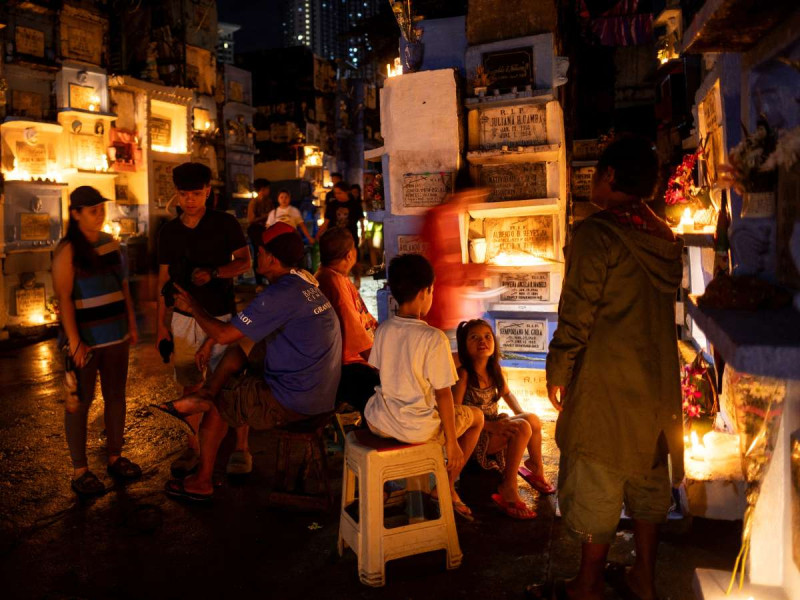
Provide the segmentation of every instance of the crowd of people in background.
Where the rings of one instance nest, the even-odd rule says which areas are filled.
[[[278,193],[278,206],[271,205],[269,181],[259,180],[247,213],[249,245],[236,218],[207,207],[211,174],[203,164],[185,163],[172,171],[181,212],[159,232],[156,346],[166,361],[171,359],[181,395],[174,401],[151,405],[153,413],[187,432],[186,447],[173,463],[165,493],[180,500],[207,502],[215,495],[212,474],[221,442],[232,427],[237,439],[226,469],[231,475],[251,472],[248,429],[270,429],[331,412],[344,405],[363,414],[364,425],[374,435],[409,443],[436,442],[444,447],[454,514],[471,521],[474,515],[454,486],[471,456],[484,469],[497,470],[503,478],[491,499],[508,517],[526,520],[537,516],[519,494],[518,474],[540,495],[556,492],[543,471],[540,418],[523,410],[502,373],[499,346],[490,322],[476,318],[456,320],[468,309],[452,309],[460,290],[482,274],[450,269],[457,263],[451,222],[466,194],[432,211],[424,229],[433,261],[417,253],[394,257],[388,268],[388,285],[399,307],[379,326],[360,296],[357,267],[365,215],[349,184],[336,180],[324,208],[324,221],[312,237],[284,189]],[[681,278],[681,243],[644,202],[655,186],[658,164],[650,142],[629,136],[611,144],[600,159],[593,184],[593,201],[604,209],[577,227],[568,250],[558,323],[547,358],[547,395],[559,414],[555,436],[561,452],[558,480],[559,506],[566,525],[583,543],[579,575],[573,580],[528,589],[530,597],[602,598],[606,558],[624,503],[634,520],[637,553],[634,568],[612,572],[619,585],[640,598],[653,599],[657,525],[665,520],[671,499],[670,477],[682,479],[682,433],[674,297]],[[64,348],[80,377],[79,408],[66,413],[65,426],[73,469],[72,488],[82,496],[104,493],[104,486],[88,467],[85,450],[87,415],[99,373],[105,408],[109,474],[124,481],[141,477],[141,469],[122,455],[129,346],[137,341],[136,320],[119,244],[102,230],[105,200],[94,188],[82,187],[71,193],[69,227],[55,253],[52,275],[60,304]],[[253,266],[266,284],[247,307],[236,310],[233,280]],[[300,233],[319,244],[321,264],[314,276],[300,266],[306,253]],[[499,411],[500,399],[513,411],[510,416]]]

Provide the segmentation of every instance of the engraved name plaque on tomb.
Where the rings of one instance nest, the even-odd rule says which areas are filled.
[[[592,180],[597,167],[593,166],[581,166],[579,167],[574,167],[572,171],[572,189],[573,199],[589,200],[591,196]]]
[[[547,325],[547,320],[517,320],[497,319],[496,324],[497,337],[499,346],[507,351],[528,352],[545,352],[548,346]]]
[[[453,172],[442,172],[439,173],[404,174],[402,186],[402,202],[395,213],[400,214],[407,214],[424,213],[427,209],[441,204],[447,195],[452,191],[453,183]]]
[[[507,291],[502,294],[500,298],[501,302],[550,302],[550,272],[534,272],[532,273],[503,273],[500,277],[500,285],[506,287]]]
[[[546,120],[546,108],[544,104],[531,105],[497,108],[489,108],[482,110],[479,118],[480,128],[480,146],[484,149],[500,148],[504,146],[514,147],[521,146],[543,145],[547,143]]]
[[[46,213],[20,213],[20,241],[44,241],[50,239],[50,215]]]
[[[513,87],[523,88],[528,85],[532,85],[534,81],[533,47],[527,47],[484,53],[482,57],[482,65],[491,83],[490,88],[494,89],[507,90]]]
[[[172,142],[171,126],[172,124],[169,119],[155,117],[151,117],[149,128],[151,146],[156,146],[169,147]]]
[[[555,258],[555,252],[553,215],[537,215],[531,216],[504,218],[487,218],[484,222],[485,235],[487,247],[486,258],[490,263],[501,254],[512,255],[522,254],[546,258]]]
[[[30,288],[19,288],[15,290],[15,297],[16,315],[21,318],[28,318],[36,314],[42,314],[45,309],[45,290],[44,286],[37,286]]]
[[[497,201],[533,199],[547,197],[547,186],[546,163],[541,162],[537,163],[494,165],[483,165],[480,170],[480,185],[489,187],[491,191],[488,201],[492,202]]]
[[[397,238],[398,254],[426,254],[429,245],[423,242],[422,236],[418,235],[398,235]]]

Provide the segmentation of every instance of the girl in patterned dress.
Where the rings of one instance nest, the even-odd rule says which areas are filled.
[[[536,415],[523,412],[517,400],[506,383],[499,361],[499,351],[492,328],[485,320],[475,319],[460,323],[456,333],[460,363],[459,378],[453,393],[455,402],[475,406],[481,409],[485,417],[484,427],[473,455],[483,469],[495,469],[503,473],[503,480],[492,500],[509,516],[519,519],[529,519],[535,517],[535,513],[526,506],[519,494],[517,479],[518,470],[532,487],[541,493],[548,494],[555,491],[544,475],[541,451],[541,422]],[[501,397],[515,413],[511,416],[498,412],[498,402]],[[527,446],[529,456],[523,467],[519,466]]]

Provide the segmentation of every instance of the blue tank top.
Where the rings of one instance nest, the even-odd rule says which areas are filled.
[[[121,284],[126,277],[124,272],[119,242],[107,233],[101,232],[98,241],[93,245],[98,257],[98,265],[90,270],[86,270],[76,267],[72,296],[75,306],[76,320],[81,340],[91,347],[100,347],[122,342],[128,338],[128,326],[126,306]]]

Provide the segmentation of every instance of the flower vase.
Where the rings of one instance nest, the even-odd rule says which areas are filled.
[[[774,191],[751,192],[744,192],[741,214],[741,218],[767,218],[775,216],[776,206],[776,195]]]
[[[424,44],[420,41],[415,41],[413,42],[401,42],[400,54],[402,61],[404,73],[412,73],[418,71],[422,66],[424,50]]]

